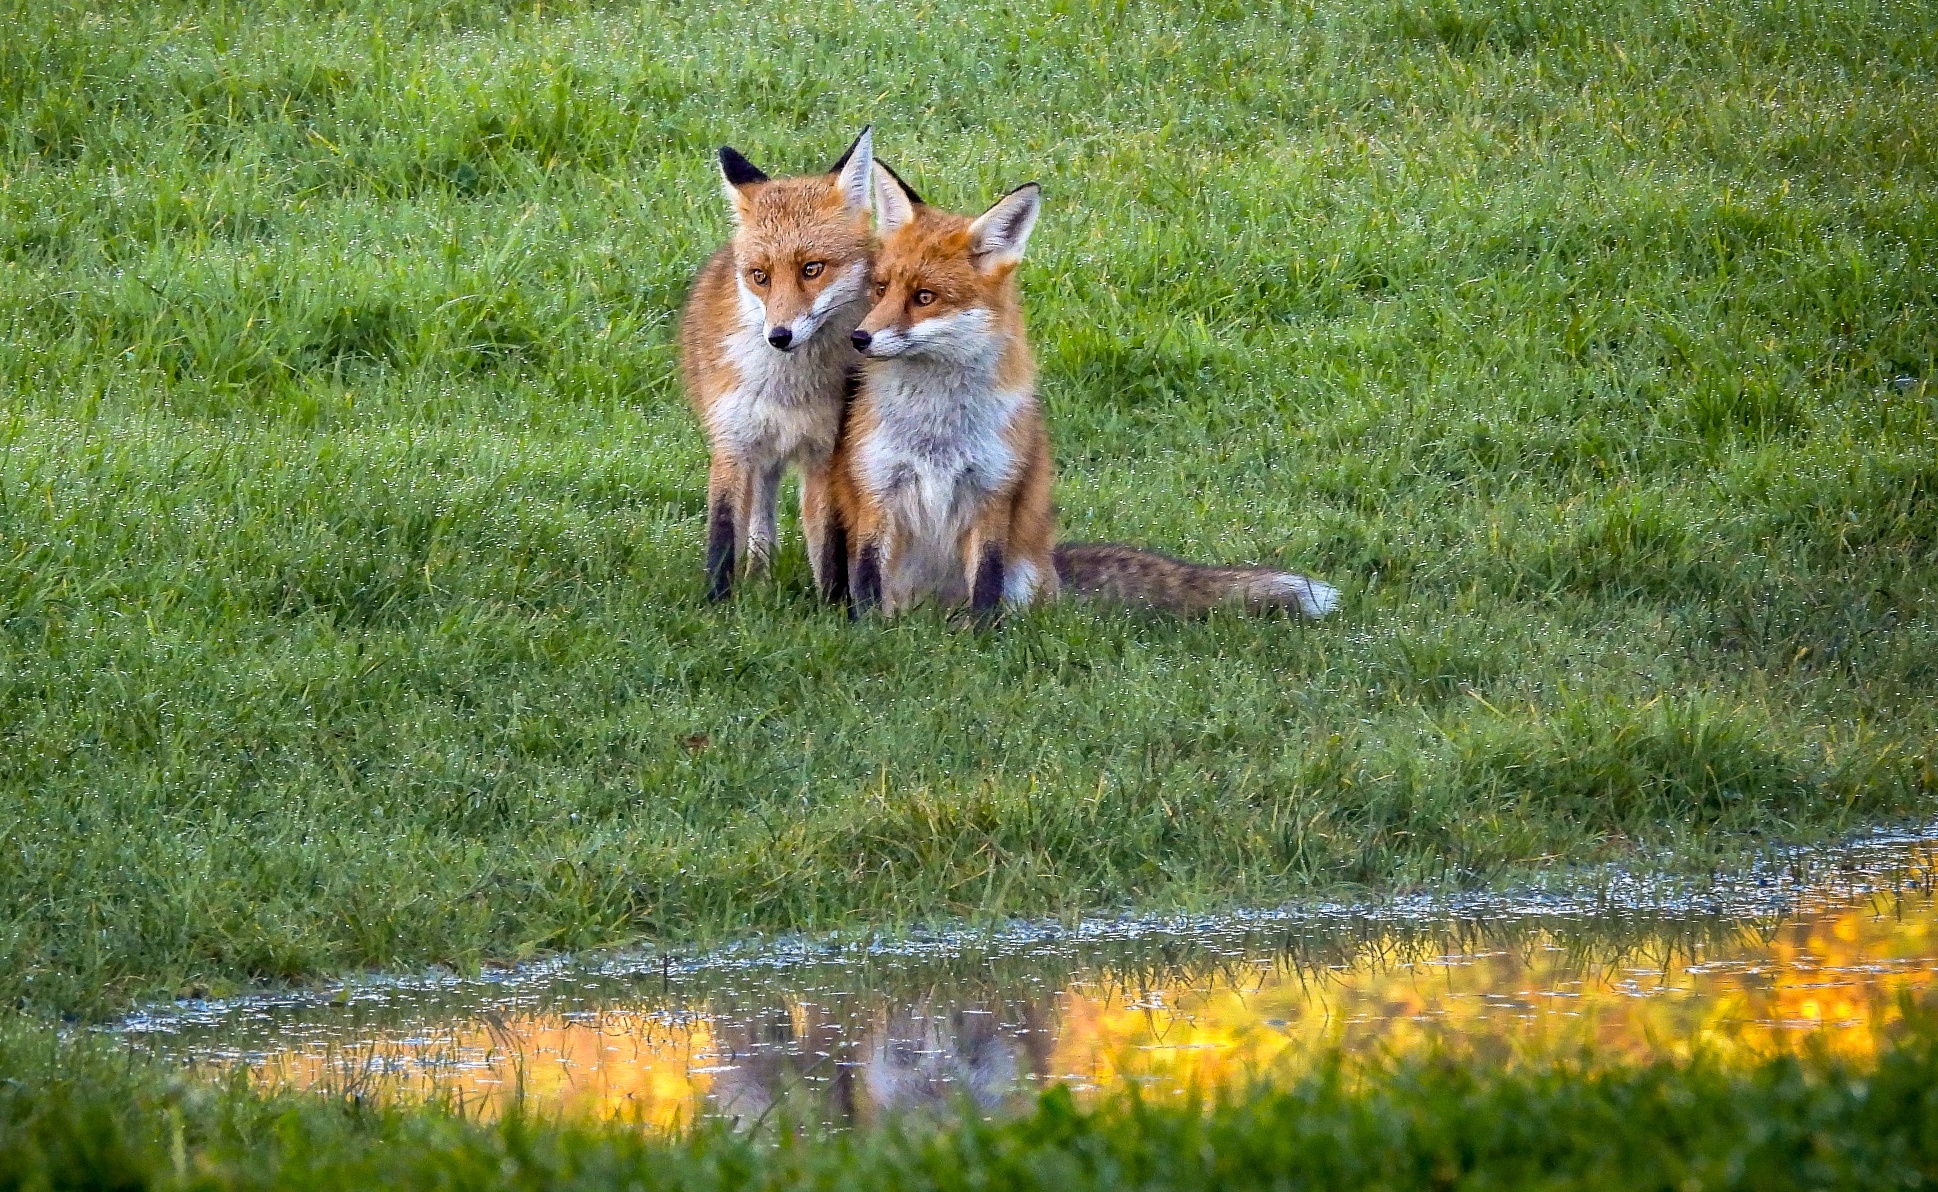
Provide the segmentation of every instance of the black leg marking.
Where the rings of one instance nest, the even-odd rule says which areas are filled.
[[[730,595],[735,567],[736,529],[731,501],[723,497],[714,505],[710,517],[706,556],[706,570],[708,579],[707,600],[715,602],[722,601]]]
[[[820,563],[821,591],[823,599],[830,603],[847,603],[850,598],[850,585],[848,571],[848,543],[845,525],[837,517],[830,518],[825,529]]]
[[[853,591],[849,606],[850,618],[857,619],[880,606],[882,599],[882,581],[879,548],[876,544],[870,543],[862,547],[856,565],[853,581]]]
[[[1005,581],[1005,564],[1001,548],[994,542],[985,545],[973,582],[971,598],[971,614],[979,625],[986,625],[993,621],[1000,607]]]

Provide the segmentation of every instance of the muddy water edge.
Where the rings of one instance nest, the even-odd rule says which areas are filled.
[[[717,1116],[750,1128],[779,1119],[845,1125],[967,1100],[993,1113],[1059,1081],[1084,1094],[1135,1083],[1153,1097],[1295,1076],[1331,1052],[1401,1054],[1434,1048],[1514,1062],[1561,1054],[1632,1060],[1705,1051],[1733,1061],[1811,1046],[1862,1059],[1890,1035],[1906,999],[1929,999],[1938,983],[1938,835],[1874,838],[1835,852],[1792,855],[1729,881],[1697,889],[1609,877],[1591,898],[1535,893],[1232,914],[1191,920],[1122,919],[890,941],[797,942],[690,957],[631,955],[486,973],[369,980],[326,991],[152,1007],[110,1028],[132,1048],[214,1078],[244,1067],[265,1085],[398,1100],[442,1098],[489,1117],[518,1102],[543,1113],[614,1118],[665,1128]]]

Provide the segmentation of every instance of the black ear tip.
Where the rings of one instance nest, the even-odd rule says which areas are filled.
[[[890,166],[880,158],[876,158],[875,163],[883,169],[901,190],[910,203],[917,206],[925,205],[925,200]]]
[[[754,166],[741,154],[731,146],[721,146],[718,151],[718,157],[723,174],[729,183],[735,186],[740,186],[768,180],[767,175]]]
[[[848,147],[830,168],[827,172],[831,174],[838,174],[846,167],[864,138],[868,137],[872,129],[872,123],[865,125]]]

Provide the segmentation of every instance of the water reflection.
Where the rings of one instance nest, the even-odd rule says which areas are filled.
[[[334,1000],[256,1000],[138,1017],[122,1027],[130,1039],[204,1069],[246,1065],[274,1084],[387,1097],[446,1096],[488,1114],[519,1098],[549,1111],[619,1117],[665,1127],[716,1114],[750,1127],[785,1117],[862,1124],[891,1111],[967,1100],[993,1112],[1054,1080],[1088,1091],[1136,1081],[1156,1096],[1296,1071],[1332,1047],[1402,1053],[1433,1046],[1510,1059],[1589,1047],[1603,1057],[1643,1058],[1704,1048],[1727,1057],[1757,1056],[1810,1041],[1855,1058],[1874,1052],[1897,1018],[1900,994],[1925,995],[1938,977],[1938,906],[1931,897],[1932,847],[1920,842],[1870,849],[1858,868],[1783,894],[1788,913],[1704,913],[1688,908],[1491,907],[1435,918],[1335,914],[1312,920],[1231,920],[1114,939],[1064,935],[888,956],[854,951],[750,958],[673,970],[554,974],[551,978],[364,988]]]

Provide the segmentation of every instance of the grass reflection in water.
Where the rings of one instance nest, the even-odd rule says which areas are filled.
[[[1898,892],[1807,892],[1793,913],[1776,919],[1476,917],[1419,924],[1372,922],[1170,935],[1085,948],[1081,941],[886,966],[845,956],[762,969],[575,982],[443,1011],[398,999],[374,1013],[311,1005],[299,1015],[255,1012],[162,1039],[160,1045],[203,1067],[247,1064],[269,1083],[384,1097],[446,1096],[488,1116],[517,1099],[558,1114],[620,1117],[667,1128],[709,1113],[758,1124],[778,1115],[838,1122],[872,1122],[889,1110],[947,1103],[962,1096],[993,1110],[1056,1080],[1086,1092],[1134,1081],[1158,1097],[1297,1073],[1328,1051],[1406,1053],[1435,1047],[1516,1061],[1588,1049],[1602,1059],[1639,1059],[1703,1049],[1733,1060],[1815,1045],[1855,1059],[1872,1055],[1896,1023],[1903,995],[1925,996],[1938,974],[1938,907],[1928,889],[1929,859],[1922,846]]]

